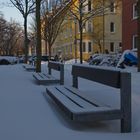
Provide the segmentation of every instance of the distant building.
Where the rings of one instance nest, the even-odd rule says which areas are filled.
[[[136,49],[137,47],[137,20],[138,15],[137,14],[137,5],[136,1],[138,0],[123,0],[123,6],[122,10],[123,8],[122,17],[122,42],[123,50],[130,49]]]

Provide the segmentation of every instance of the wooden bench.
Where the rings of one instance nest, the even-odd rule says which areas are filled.
[[[80,65],[73,65],[72,68],[73,82],[73,86],[51,86],[46,88],[46,90],[47,94],[45,96],[49,95],[64,112],[70,119],[74,121],[85,122],[89,122],[107,120],[115,120],[119,119],[121,122],[121,132],[131,132],[131,74],[127,72],[124,72],[117,70],[104,69],[99,67],[87,66],[82,65],[78,64]],[[88,96],[84,93],[78,89],[78,77],[80,77],[86,79],[112,87],[119,89],[120,93],[120,107],[116,108],[105,105],[100,103],[94,99]],[[103,91],[101,93],[103,92],[102,97],[103,99],[105,95]],[[94,93],[94,88],[93,91]]]
[[[34,77],[38,84],[45,85],[59,83],[62,85],[64,84],[64,64],[63,64],[59,62],[49,61],[48,64],[48,74],[42,73],[33,73],[33,77]],[[52,69],[60,72],[60,78],[57,78],[52,75]]]
[[[25,70],[30,71],[35,71],[36,69],[34,65],[26,64],[24,64],[22,65]]]

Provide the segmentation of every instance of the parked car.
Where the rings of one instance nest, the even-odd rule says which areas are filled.
[[[17,62],[17,57],[11,56],[0,56],[0,65],[5,65],[12,64],[16,64]]]
[[[45,55],[43,56],[41,56],[41,61],[48,61],[49,57],[50,56]]]
[[[49,60],[49,56],[47,55],[41,57],[41,61],[48,61]],[[54,56],[51,56],[50,60],[53,61],[55,61]]]

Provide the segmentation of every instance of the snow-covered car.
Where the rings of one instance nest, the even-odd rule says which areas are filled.
[[[18,60],[17,57],[11,56],[0,56],[0,65],[5,65],[12,64],[16,64]]]

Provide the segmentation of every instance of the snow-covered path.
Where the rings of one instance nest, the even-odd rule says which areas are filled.
[[[32,72],[28,72],[23,69],[21,65],[10,65],[6,66],[0,66],[0,140],[47,140],[45,139],[52,140],[58,140],[56,139],[65,140],[94,140],[92,139],[99,140],[109,139],[112,140],[139,140],[140,136],[139,129],[140,131],[140,122],[138,116],[134,116],[135,119],[138,119],[136,124],[134,120],[136,126],[134,132],[127,134],[123,134],[119,133],[120,128],[119,127],[119,122],[118,125],[114,126],[115,123],[107,122],[84,125],[85,124],[74,124],[70,121],[66,119],[53,102],[50,98],[44,98],[43,93],[45,93],[45,86],[40,86],[35,84],[32,76]],[[66,72],[65,83],[70,84],[72,80],[68,80],[71,78],[69,68],[64,69],[68,72]],[[138,95],[138,98],[134,97],[135,103],[139,109],[140,103],[140,99]],[[137,97],[138,89],[137,81],[135,91]],[[136,112],[139,113],[134,115],[140,115],[140,113],[140,112]],[[138,78],[138,76],[134,76],[134,78]],[[136,111],[139,111],[137,108]]]

